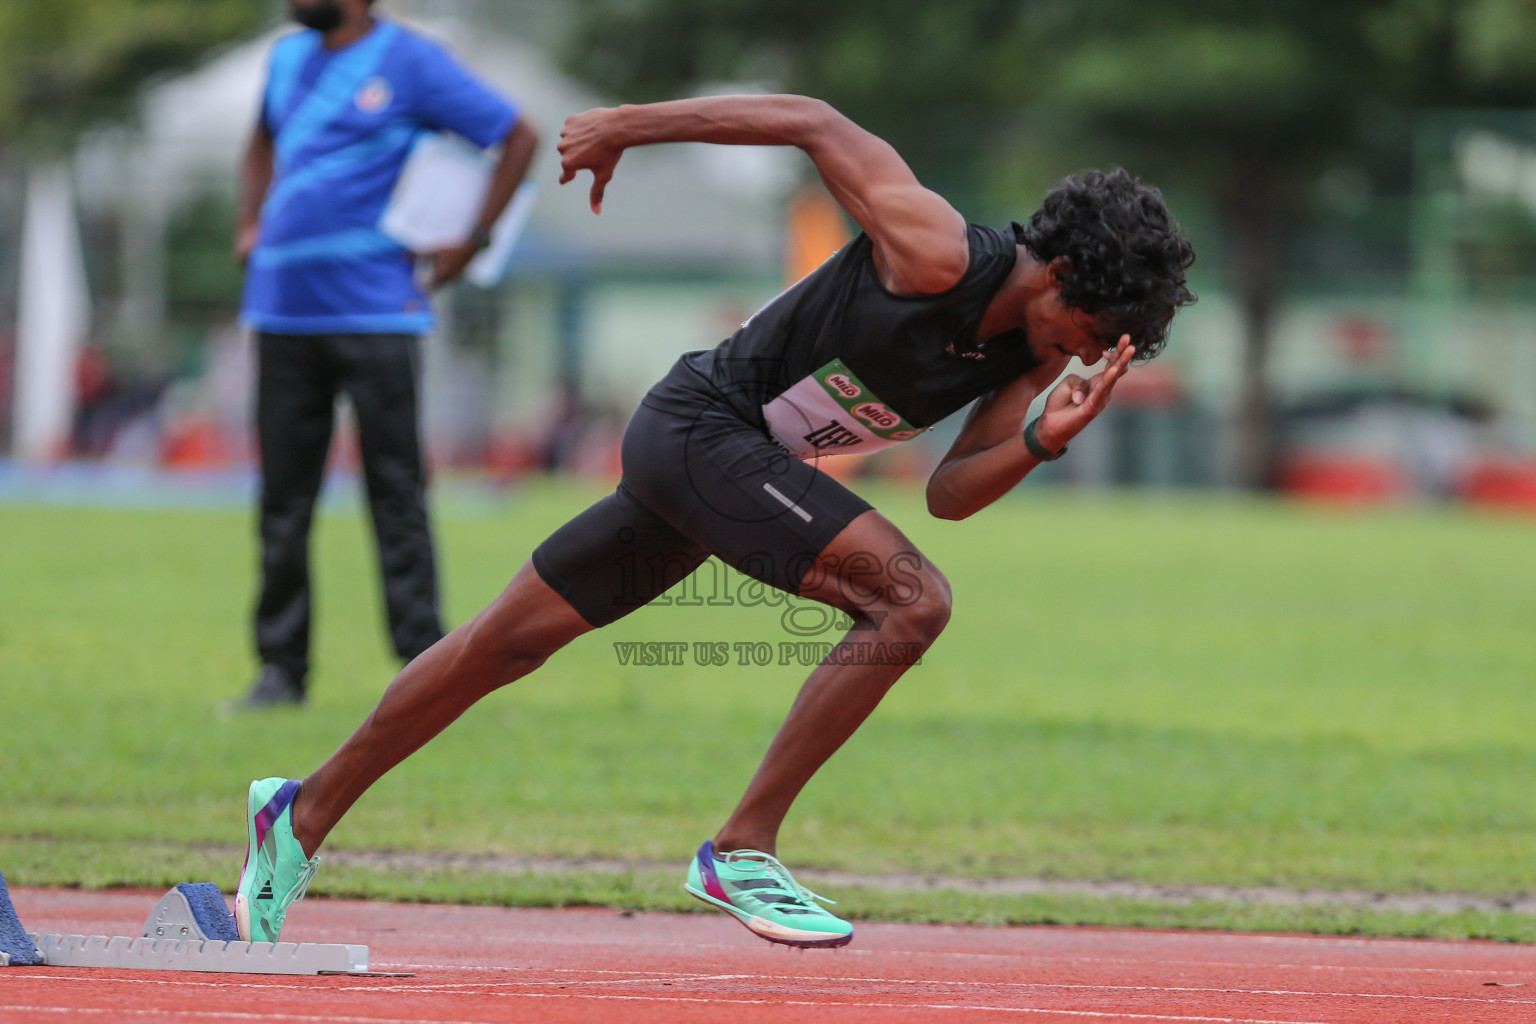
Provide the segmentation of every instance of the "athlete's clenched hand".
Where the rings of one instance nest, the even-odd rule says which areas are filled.
[[[616,140],[615,121],[618,110],[610,108],[596,108],[569,117],[563,125],[557,150],[561,154],[561,185],[573,180],[579,170],[591,170],[594,179],[590,196],[591,208],[595,214],[600,213],[605,188],[626,146]]]

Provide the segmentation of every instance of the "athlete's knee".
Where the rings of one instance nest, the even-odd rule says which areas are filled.
[[[543,583],[529,565],[525,564],[504,591],[464,627],[468,632],[467,642],[477,658],[526,672],[542,665],[546,659],[592,627],[582,619],[572,606]]]
[[[518,629],[499,628],[495,621],[482,613],[456,630],[458,645],[452,656],[459,678],[488,693],[530,673],[540,667],[555,649]]]
[[[948,580],[935,566],[925,561],[920,571],[914,574],[914,584],[900,602],[890,605],[890,615],[900,628],[925,645],[932,643],[942,632],[951,617],[952,607],[952,594]]]
[[[457,655],[461,661],[472,667],[478,677],[497,680],[491,685],[500,686],[533,671],[577,635],[535,608],[504,593],[460,628],[463,643]]]

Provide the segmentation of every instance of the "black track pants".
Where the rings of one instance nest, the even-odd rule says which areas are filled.
[[[420,339],[411,335],[375,334],[299,335],[257,335],[259,368],[256,418],[262,478],[260,503],[261,587],[255,617],[256,646],[263,664],[277,664],[302,683],[308,672],[311,601],[308,558],[310,528],[331,442],[337,394],[346,394],[355,411],[370,510],[377,543],[390,633],[396,653],[407,661],[441,639],[435,560],[425,504],[426,476],[418,432],[417,386]]]

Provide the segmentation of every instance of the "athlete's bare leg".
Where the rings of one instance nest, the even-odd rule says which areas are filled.
[[[892,685],[909,667],[911,658],[895,664],[838,664],[838,650],[858,641],[911,645],[906,651],[915,656],[928,648],[948,622],[952,598],[947,580],[890,521],[871,509],[854,520],[828,545],[802,583],[799,593],[850,613],[856,625],[805,682],[737,808],[714,839],[716,850],[753,849],[775,854],[778,830],[789,808],[808,780],[868,717]]]
[[[388,687],[374,711],[319,769],[305,778],[293,806],[293,831],[308,857],[312,855],[346,811],[382,775],[443,730],[482,697],[538,668],[550,655],[592,628],[568,603],[539,577],[531,562],[526,562],[501,594],[490,605],[405,666]]]

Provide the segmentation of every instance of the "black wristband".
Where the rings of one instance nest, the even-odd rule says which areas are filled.
[[[1046,449],[1039,440],[1036,432],[1040,417],[1036,417],[1027,424],[1023,432],[1023,440],[1027,449],[1034,457],[1043,462],[1055,461],[1068,451],[1068,445],[1063,445],[1061,449],[1053,453]]]
[[[485,228],[476,228],[470,239],[471,244],[473,245],[476,251],[481,251],[487,248],[491,245],[493,239],[491,229]]]

